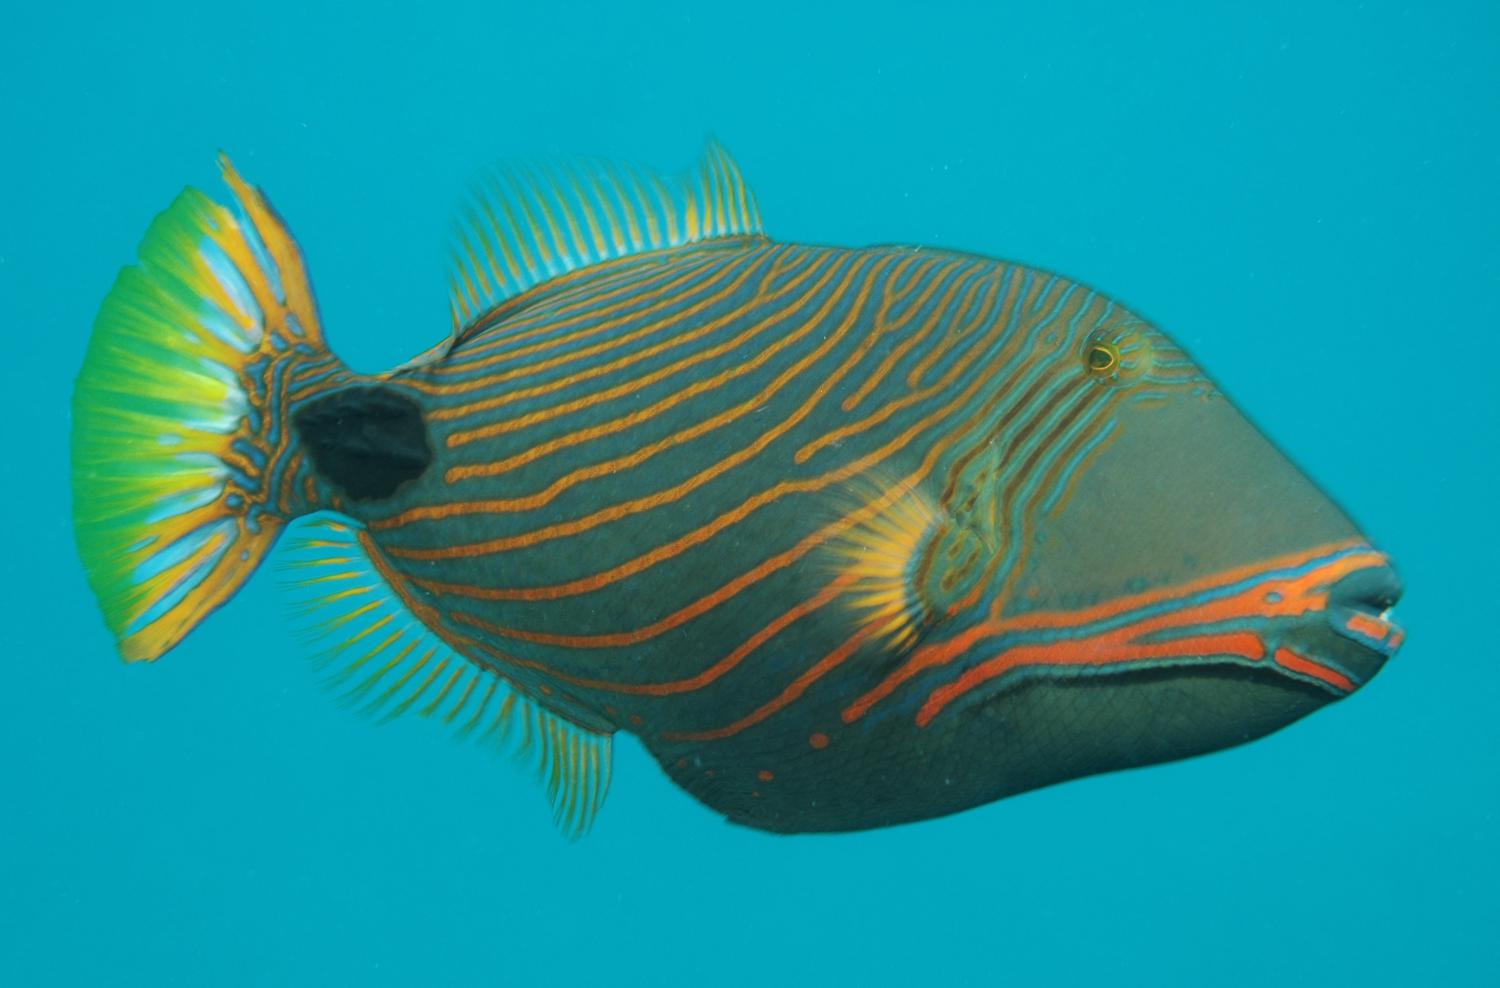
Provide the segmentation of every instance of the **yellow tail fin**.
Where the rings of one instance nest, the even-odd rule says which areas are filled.
[[[299,249],[266,200],[221,157],[221,167],[239,208],[230,209],[189,188],[152,223],[139,249],[140,264],[123,270],[100,310],[73,397],[72,466],[75,529],[82,558],[107,622],[126,660],[157,659],[244,584],[299,506],[295,486],[300,461],[286,419],[287,392],[294,384],[340,376],[343,369],[325,347]]]

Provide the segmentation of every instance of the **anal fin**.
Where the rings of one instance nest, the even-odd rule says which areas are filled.
[[[371,556],[379,551],[358,524],[342,516],[324,513],[310,516],[297,523],[293,548],[285,556],[292,577],[288,582],[313,636],[323,646],[320,661],[329,670],[328,683],[359,711],[388,720],[409,712],[451,725],[462,735],[511,751],[534,766],[550,800],[558,827],[572,839],[587,832],[605,800],[611,777],[612,735],[584,728],[535,701],[501,673],[462,654],[437,635],[390,584]]]

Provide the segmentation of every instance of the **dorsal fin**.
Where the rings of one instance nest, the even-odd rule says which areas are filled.
[[[455,223],[450,296],[454,324],[453,343],[464,337],[465,331],[501,303],[567,272],[616,258],[718,238],[761,234],[761,223],[755,200],[732,159],[718,142],[708,141],[697,170],[672,181],[626,165],[586,161],[535,166],[502,164],[477,185]]]
[[[293,576],[287,583],[309,621],[308,632],[327,646],[320,660],[330,669],[329,684],[364,713],[381,713],[386,720],[410,711],[456,726],[460,734],[514,748],[521,758],[532,761],[550,799],[557,824],[570,838],[585,834],[602,805],[610,782],[612,735],[586,729],[531,700],[504,677],[462,655],[433,633],[393,589],[370,556],[379,551],[367,542],[361,526],[345,517],[323,513],[298,520],[294,545],[284,558]]]

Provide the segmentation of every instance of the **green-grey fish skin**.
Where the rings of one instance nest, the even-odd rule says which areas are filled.
[[[1387,563],[1345,516],[1249,424],[1165,335],[1107,295],[1034,268],[951,252],[898,247],[842,249],[743,237],[632,257],[574,271],[498,308],[439,359],[347,385],[398,395],[379,407],[406,432],[416,414],[426,434],[383,461],[379,447],[361,453],[393,480],[389,495],[352,491],[348,468],[305,465],[309,507],[337,507],[365,524],[385,574],[448,643],[586,729],[637,733],[681,787],[734,821],[776,831],[851,830],[938,816],[1063,779],[1211,751],[1272,731],[1363,684],[1389,653],[1340,626],[1378,608],[1339,587]],[[319,398],[340,394],[341,378],[316,381]]]

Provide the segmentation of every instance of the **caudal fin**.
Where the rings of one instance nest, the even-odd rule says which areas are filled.
[[[176,644],[248,579],[288,520],[301,511],[297,485],[301,463],[285,413],[291,393],[345,373],[324,345],[312,293],[296,243],[262,195],[221,158],[221,167],[237,203],[232,210],[189,188],[153,222],[139,248],[140,264],[124,269],[100,309],[73,396],[72,467],[75,530],[83,562],[108,624],[126,660],[155,659]]]

